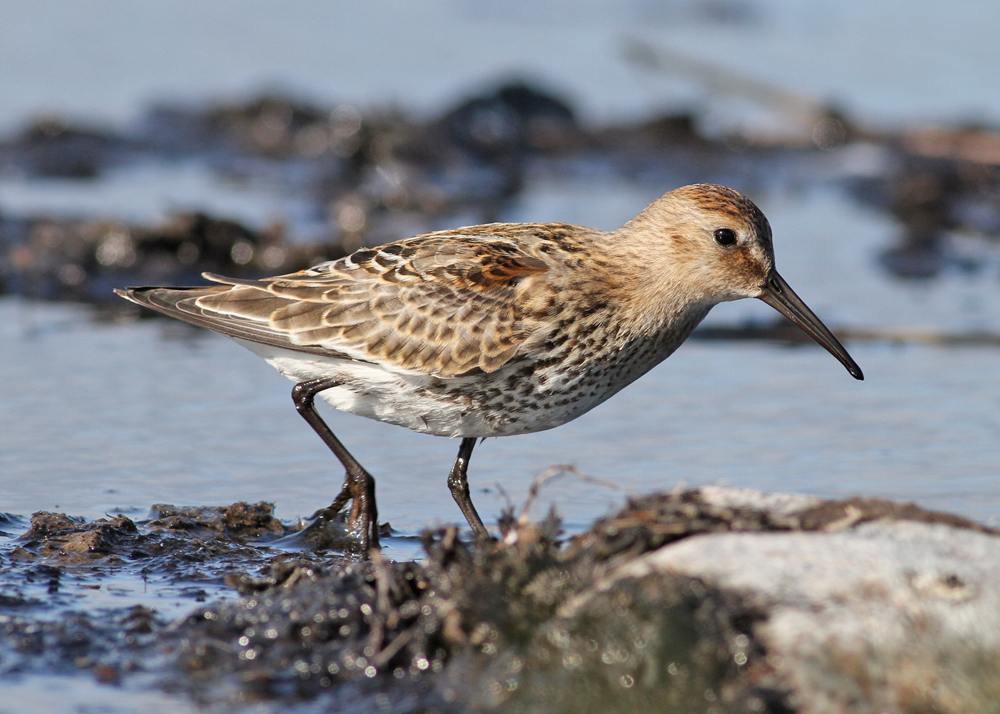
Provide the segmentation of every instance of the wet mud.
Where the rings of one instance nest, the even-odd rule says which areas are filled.
[[[181,695],[202,706],[259,711],[470,711],[579,712],[642,711],[799,712],[786,680],[778,676],[760,634],[769,617],[757,601],[682,574],[625,580],[603,591],[595,587],[652,552],[691,537],[713,533],[842,532],[869,523],[916,522],[996,535],[996,531],[959,517],[881,500],[824,501],[802,497],[733,498],[725,489],[678,490],[631,500],[621,512],[597,521],[587,532],[566,538],[555,515],[537,524],[505,514],[498,539],[467,540],[451,527],[423,533],[425,556],[420,562],[392,562],[374,554],[369,560],[331,549],[286,545],[300,530],[273,519],[270,505],[237,503],[227,508],[155,506],[146,520],[135,522],[122,515],[88,522],[61,514],[35,513],[29,523],[10,515],[2,523],[10,539],[0,552],[0,680],[36,673],[90,677],[108,686],[127,684]],[[131,579],[144,581],[150,589],[181,586],[186,603],[179,616],[166,616],[147,604],[95,608],[66,593],[71,583],[83,582],[94,591]]]

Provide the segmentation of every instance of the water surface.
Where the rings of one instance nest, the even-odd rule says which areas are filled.
[[[906,126],[928,121],[996,123],[1000,115],[1000,45],[993,41],[1000,5],[984,0],[953,3],[752,1],[723,3],[588,0],[574,5],[572,22],[556,0],[496,8],[479,0],[439,0],[411,6],[378,1],[355,5],[179,1],[141,10],[118,0],[32,4],[0,0],[0,132],[6,135],[42,111],[124,125],[137,119],[152,100],[215,101],[277,87],[331,105],[346,101],[363,108],[394,103],[428,116],[503,76],[529,76],[567,97],[588,125],[690,109],[711,130],[773,122],[773,115],[684,79],[640,70],[623,58],[623,40],[632,36],[810,96],[835,101],[863,124]],[[574,532],[634,494],[685,485],[720,484],[839,497],[857,494],[906,500],[1000,523],[1000,351],[993,347],[848,342],[867,379],[857,383],[823,349],[758,343],[691,341],[652,372],[591,413],[551,432],[487,441],[477,447],[469,470],[474,499],[489,526],[508,503],[520,507],[534,478],[554,464],[570,464],[619,490],[567,477],[547,485],[532,512],[538,518],[554,503]],[[119,512],[140,520],[154,503],[221,506],[242,500],[276,502],[278,517],[292,521],[328,504],[341,485],[341,467],[291,407],[290,383],[249,352],[219,336],[165,320],[101,323],[88,308],[0,299],[0,511],[26,516],[41,509],[94,518]],[[792,164],[733,158],[719,174],[706,166],[655,166],[629,181],[596,162],[536,169],[504,220],[565,221],[613,230],[666,190],[691,181],[716,180],[750,188],[774,227],[778,269],[830,327],[1000,333],[1000,261],[996,245],[972,235],[957,237],[981,267],[976,273],[946,273],[932,281],[902,282],[887,278],[875,258],[901,231],[887,215],[860,206],[841,189],[845,178],[886,174],[885,151],[858,145]],[[206,162],[181,161],[115,167],[94,181],[30,180],[14,172],[0,175],[0,212],[13,216],[43,214],[154,222],[175,211],[201,210],[258,228],[278,218],[300,235],[313,235],[317,220],[292,184],[222,181]],[[459,444],[332,411],[320,406],[334,431],[377,478],[380,513],[399,533],[384,544],[391,558],[417,557],[416,534],[429,525],[463,521],[444,483]],[[89,673],[80,677],[33,675],[4,681],[0,712],[100,711],[189,712],[193,705],[166,694],[97,684]],[[124,578],[96,590],[76,575],[63,580],[68,601],[90,611],[142,603],[172,617],[194,606],[190,592]],[[770,318],[774,311],[755,300],[716,307],[707,322],[723,326]],[[224,591],[216,582],[204,585],[212,598]]]
[[[787,348],[765,344],[690,342],[649,375],[580,419],[550,432],[487,441],[476,449],[469,477],[483,516],[491,523],[506,502],[500,487],[515,504],[522,504],[533,477],[553,464],[573,464],[588,474],[619,484],[622,493],[567,478],[546,487],[538,507],[556,503],[571,529],[578,529],[629,494],[705,482],[831,496],[860,494],[910,500],[990,521],[1000,514],[1000,379],[995,348],[848,344],[866,374],[866,382],[854,382],[834,359],[817,347]],[[0,369],[5,392],[0,450],[0,502],[4,511],[23,514],[42,509],[94,517],[114,510],[141,517],[156,502],[223,505],[239,500],[275,502],[282,519],[304,516],[329,502],[340,486],[340,466],[292,408],[289,382],[248,352],[217,335],[198,335],[185,327],[154,320],[127,325],[94,325],[82,309],[0,301],[5,358]],[[462,521],[444,482],[459,442],[423,435],[323,408],[331,427],[378,479],[380,512],[398,531],[413,534],[431,523]]]

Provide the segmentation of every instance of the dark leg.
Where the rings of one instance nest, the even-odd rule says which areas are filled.
[[[315,409],[314,400],[317,393],[339,385],[340,381],[335,378],[320,378],[299,383],[293,388],[292,397],[298,412],[307,421],[340,461],[346,470],[345,482],[341,493],[327,511],[331,515],[337,512],[352,498],[353,503],[348,525],[353,528],[356,521],[360,518],[361,547],[365,552],[370,548],[379,548],[377,510],[375,498],[375,483],[373,478],[346,449],[325,423]]]
[[[467,470],[469,461],[477,438],[463,438],[456,461],[448,477],[448,484],[454,499],[462,511],[476,536],[488,536],[488,533],[472,502],[467,479]]]

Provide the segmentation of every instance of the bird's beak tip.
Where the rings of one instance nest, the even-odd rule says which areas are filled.
[[[793,322],[837,358],[854,378],[860,381],[864,379],[863,372],[839,341],[820,320],[791,289],[778,273],[772,270],[767,280],[761,287],[761,294],[757,297],[775,309]]]

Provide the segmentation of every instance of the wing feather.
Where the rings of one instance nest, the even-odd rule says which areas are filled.
[[[478,370],[493,372],[511,360],[531,332],[519,307],[519,290],[524,279],[546,272],[550,267],[497,226],[495,234],[478,228],[475,234],[464,234],[461,229],[404,240],[375,249],[363,249],[350,256],[300,272],[256,281],[205,275],[221,285],[190,289],[132,288],[121,295],[170,315],[232,336],[308,352],[341,356],[379,363],[400,370],[450,377]]]
[[[228,291],[230,286],[209,288],[184,288],[136,287],[114,290],[117,294],[137,304],[200,327],[206,328],[231,337],[309,353],[348,359],[348,355],[316,346],[295,346],[286,334],[276,333],[265,325],[256,321],[215,312],[198,307],[195,301],[212,291]]]

